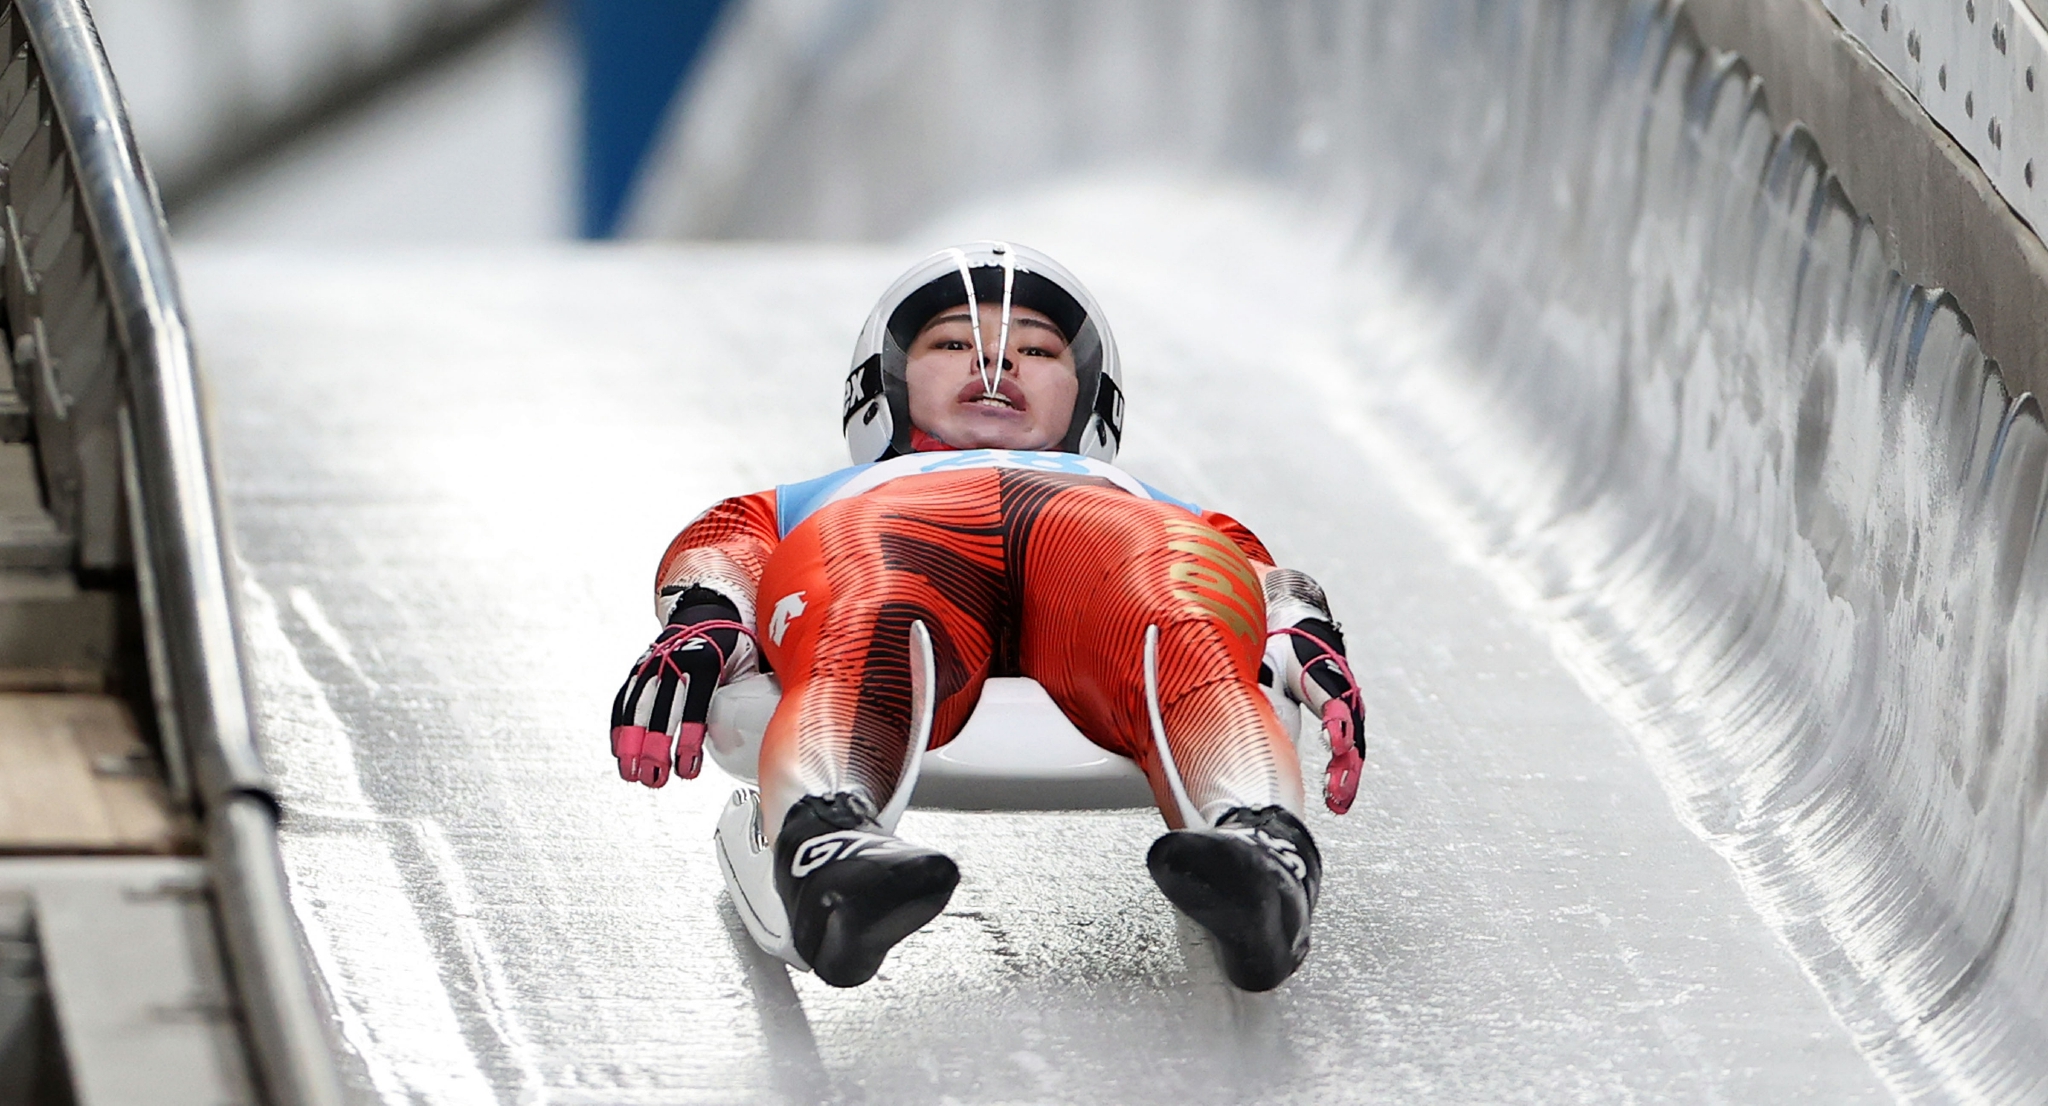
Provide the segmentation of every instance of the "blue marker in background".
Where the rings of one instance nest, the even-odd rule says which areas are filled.
[[[584,238],[605,238],[614,234],[625,203],[669,105],[704,46],[724,4],[722,0],[569,0],[568,9],[583,62],[582,148],[580,232]]]

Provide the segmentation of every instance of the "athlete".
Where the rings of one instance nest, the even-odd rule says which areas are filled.
[[[1115,345],[1094,299],[1068,271],[1035,250],[990,241],[937,252],[895,282],[867,320],[846,385],[842,426],[855,466],[812,481],[725,500],[692,521],[669,546],[656,576],[660,636],[635,665],[613,705],[612,744],[622,778],[656,788],[700,769],[709,703],[718,685],[767,669],[783,688],[758,755],[763,821],[796,951],[827,984],[853,987],[873,977],[890,948],[941,912],[959,879],[951,858],[886,834],[876,817],[896,790],[912,738],[911,625],[922,621],[932,641],[937,689],[930,744],[938,748],[962,729],[988,676],[1032,676],[1089,740],[1142,766],[1170,830],[1149,849],[1148,870],[1167,897],[1213,936],[1231,982],[1254,992],[1279,986],[1305,959],[1322,861],[1302,818],[1303,788],[1293,746],[1260,685],[1277,685],[1320,717],[1333,750],[1324,799],[1339,814],[1353,802],[1364,755],[1362,702],[1323,591],[1304,574],[1276,567],[1264,545],[1236,520],[1169,496],[1114,467],[1124,410]],[[1154,742],[1142,649],[1149,627],[1158,627],[1156,697],[1171,763]],[[1202,821],[1187,825],[1175,783]]]

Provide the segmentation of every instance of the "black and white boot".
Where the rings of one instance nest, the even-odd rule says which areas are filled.
[[[1258,809],[1238,807],[1223,815],[1213,828],[1171,831],[1155,841],[1146,859],[1151,876],[1169,900],[1214,938],[1225,973],[1234,985],[1246,991],[1267,991],[1291,977],[1308,954],[1310,917],[1318,895],[1322,868],[1319,852],[1302,821],[1278,805]]]
[[[855,987],[873,978],[891,947],[941,913],[959,880],[957,865],[942,853],[906,842],[882,831],[872,806],[856,795],[840,794],[828,797],[806,796],[790,808],[775,845],[775,884],[789,918],[794,949],[823,981],[837,987]]]

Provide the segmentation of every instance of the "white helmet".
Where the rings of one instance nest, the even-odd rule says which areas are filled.
[[[943,309],[986,302],[1002,304],[1002,330],[1007,333],[1012,305],[1041,311],[1061,329],[1073,354],[1079,387],[1067,433],[1051,448],[1112,462],[1120,445],[1123,405],[1118,358],[1113,338],[1092,295],[1071,273],[1038,250],[1002,242],[984,241],[937,251],[899,277],[882,296],[861,332],[845,387],[841,425],[854,463],[866,463],[913,452],[906,375],[907,349],[922,326]],[[973,314],[978,363],[1000,365],[1001,357],[989,358],[983,351],[979,312]],[[1003,337],[993,335],[997,350],[1003,349]]]

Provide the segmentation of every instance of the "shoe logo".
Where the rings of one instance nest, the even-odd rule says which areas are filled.
[[[769,626],[769,633],[772,641],[778,646],[782,644],[790,620],[802,614],[807,609],[803,598],[806,592],[799,591],[783,597],[774,607]]]
[[[826,833],[810,839],[799,846],[791,860],[790,870],[792,877],[801,879],[829,862],[865,855],[870,856],[893,852],[916,851],[916,847],[895,838],[853,830],[843,830]]]
[[[1244,838],[1266,850],[1280,863],[1290,871],[1298,881],[1306,883],[1308,876],[1308,867],[1295,846],[1284,838],[1272,834],[1261,828],[1238,826],[1218,827],[1214,831]]]

